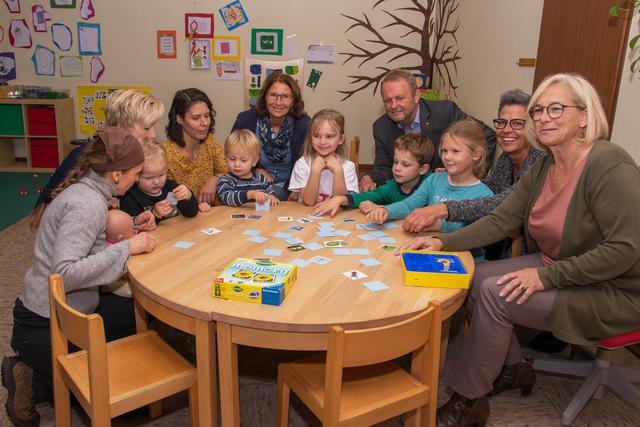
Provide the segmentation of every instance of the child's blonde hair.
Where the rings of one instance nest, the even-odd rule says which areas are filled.
[[[259,159],[260,153],[260,144],[255,134],[251,131],[244,129],[239,129],[230,134],[225,141],[224,148],[225,156],[228,155],[231,149],[237,149],[244,150],[251,154],[255,159]]]
[[[166,152],[164,146],[154,139],[149,137],[141,139],[140,143],[142,147],[145,158],[145,162],[149,160],[153,160],[160,159],[166,164],[167,160]]]
[[[470,151],[480,153],[479,159],[475,161],[473,169],[473,174],[479,179],[484,177],[485,171],[485,161],[488,151],[486,137],[480,125],[474,120],[469,118],[452,123],[443,133],[442,136],[447,135],[454,137],[463,142]],[[442,151],[442,140],[440,146],[440,155]]]
[[[324,109],[317,112],[313,117],[310,122],[304,145],[303,152],[304,157],[315,157],[315,151],[312,145],[312,136],[316,133],[324,121],[328,122],[333,131],[340,135],[344,135],[344,126],[345,120],[343,115],[338,111],[331,109]],[[336,154],[341,158],[344,150],[344,144],[340,144],[336,150]]]

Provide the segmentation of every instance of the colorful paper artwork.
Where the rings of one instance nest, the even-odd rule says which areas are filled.
[[[50,13],[45,10],[43,6],[37,5],[32,5],[32,22],[35,32],[46,32],[47,28],[46,23],[52,19]]]
[[[187,13],[185,16],[185,38],[208,38],[210,39],[214,37],[214,21],[213,14],[191,13]]]
[[[1,24],[0,26],[0,42],[1,44],[4,39],[4,29]]]
[[[241,76],[241,68],[240,61],[228,61],[225,60],[221,61],[214,61],[214,80],[240,80]]]
[[[20,48],[31,48],[32,44],[31,36],[30,31],[25,20],[23,19],[16,19],[10,21],[9,32],[9,37],[10,43],[13,47]]]
[[[15,54],[12,52],[0,52],[0,79],[7,81],[16,79],[16,67]]]
[[[176,31],[168,30],[157,30],[157,58],[177,58],[176,39]]]
[[[92,57],[90,61],[90,81],[93,83],[97,83],[100,79],[105,71],[105,67],[102,61],[99,57]]]
[[[7,6],[11,14],[12,13],[20,13],[21,10],[19,0],[4,0],[4,2]]]
[[[76,0],[50,0],[50,4],[51,8],[75,8],[76,6]]]
[[[252,31],[251,50],[251,54],[272,55],[282,55],[283,45],[283,29],[260,29],[254,28]]]
[[[316,69],[312,69],[307,82],[306,86],[311,88],[314,89],[316,88],[320,78],[323,72]]]
[[[308,46],[307,57],[307,63],[312,64],[334,64],[334,55],[335,47],[334,45],[318,44],[312,44]]]
[[[60,72],[60,77],[69,77],[82,76],[83,72],[82,67],[82,56],[59,56]]]
[[[290,76],[297,81],[300,87],[302,87],[303,70],[304,60],[303,58],[285,61],[268,61],[251,58],[245,58],[245,103],[246,107],[254,105],[263,83],[268,76],[273,72],[282,72]]]
[[[236,0],[223,7],[219,9],[220,14],[223,20],[228,31],[232,31],[233,29],[237,28],[242,25],[247,23],[249,20],[244,10],[240,0]]]
[[[190,65],[191,69],[209,69],[211,66],[211,40],[207,39],[192,39],[190,43]]]
[[[78,22],[77,25],[78,36],[79,54],[85,56],[89,56],[102,55],[101,48],[101,43],[100,24],[94,23],[86,23]]]
[[[55,45],[59,50],[64,51],[68,51],[71,49],[73,41],[72,32],[70,28],[64,24],[58,23],[54,23],[51,27],[52,40]]]
[[[105,118],[104,113],[104,107],[107,95],[111,92],[118,89],[136,89],[147,94],[151,94],[150,88],[146,86],[99,86],[88,85],[84,86],[77,86],[77,103],[80,132],[85,135],[93,135],[96,131],[104,127]]]
[[[214,39],[214,47],[213,60],[240,60],[241,55],[240,52],[240,37],[232,36],[215,36]]]
[[[94,8],[91,0],[83,0],[81,1],[80,10],[80,15],[83,20],[88,20],[93,17],[95,16],[95,10]]]
[[[52,76],[55,75],[55,55],[54,51],[44,46],[38,44],[35,49],[31,59],[34,65],[36,75],[48,75]]]

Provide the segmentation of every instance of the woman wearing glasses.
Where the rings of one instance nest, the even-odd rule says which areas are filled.
[[[280,200],[287,200],[290,194],[287,189],[292,170],[295,163],[301,156],[302,147],[310,119],[304,110],[304,103],[301,97],[301,91],[296,81],[285,73],[274,72],[264,82],[255,105],[238,115],[232,130],[246,129],[256,133],[261,145],[260,158],[256,170],[266,177],[268,181],[274,184],[276,195]]]
[[[515,324],[550,331],[558,338],[581,345],[593,344],[601,339],[629,332],[637,328],[640,316],[640,236],[636,211],[640,203],[640,171],[630,156],[620,147],[604,140],[608,134],[608,124],[597,93],[591,84],[579,75],[558,74],[545,78],[531,98],[526,132],[548,151],[549,155],[534,165],[518,182],[509,196],[487,216],[456,232],[436,238],[420,237],[406,245],[409,249],[462,250],[483,246],[506,236],[514,229],[524,227],[528,255],[478,265],[466,307],[471,319],[471,328],[458,359],[450,371],[447,384],[455,391],[446,404],[437,410],[438,426],[465,426],[476,423],[484,424],[489,416],[487,396],[519,387],[523,395],[530,393],[535,378],[521,375],[519,368],[522,358],[518,341],[512,331]]]
[[[169,122],[165,129],[168,140],[164,145],[167,156],[167,177],[188,187],[198,199],[201,204],[205,203],[211,206],[215,203],[217,180],[218,176],[225,174],[227,170],[223,149],[213,136],[216,113],[208,96],[198,89],[188,87],[175,93],[169,113]]]
[[[420,232],[426,229],[440,219],[470,223],[483,217],[502,202],[511,191],[514,184],[535,162],[544,152],[531,146],[525,131],[525,123],[527,116],[527,105],[530,99],[530,95],[518,89],[506,91],[500,98],[498,118],[493,121],[496,132],[497,140],[502,152],[494,167],[482,181],[494,192],[493,196],[471,200],[451,201],[423,207],[412,212],[403,223],[403,228],[410,232]]]

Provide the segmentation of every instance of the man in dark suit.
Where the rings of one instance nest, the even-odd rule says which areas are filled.
[[[421,99],[413,75],[403,70],[392,70],[382,79],[381,88],[383,102],[387,113],[375,121],[373,125],[373,132],[375,144],[375,157],[373,171],[360,178],[360,191],[368,191],[392,178],[392,170],[394,151],[394,140],[405,133],[421,133],[429,138],[433,143],[436,149],[433,161],[431,165],[432,169],[443,167],[439,154],[439,147],[441,135],[451,123],[468,117],[453,101],[427,101]],[[493,159],[496,142],[495,132],[483,123],[478,121],[482,127],[486,136],[489,150],[487,160],[489,166]]]

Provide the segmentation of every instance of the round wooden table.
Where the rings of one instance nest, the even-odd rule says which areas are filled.
[[[335,218],[327,217],[304,224],[294,221],[311,214],[312,208],[293,202],[287,202],[269,211],[255,211],[252,205],[237,208],[217,207],[194,218],[174,218],[159,225],[153,234],[156,239],[156,247],[153,253],[132,257],[129,266],[139,329],[145,329],[144,313],[148,312],[165,322],[196,337],[196,358],[198,373],[198,410],[201,426],[215,423],[215,347],[214,324],[217,334],[221,410],[223,425],[239,426],[237,345],[290,350],[326,350],[328,331],[332,325],[338,324],[348,329],[382,326],[407,318],[425,309],[433,299],[441,303],[444,319],[448,319],[463,303],[467,291],[456,289],[408,287],[403,285],[399,260],[393,253],[381,250],[379,240],[364,241],[356,237],[370,232],[354,228],[367,220],[358,210],[342,210]],[[289,262],[297,258],[307,260],[318,255],[333,259],[326,266],[313,263],[298,270],[298,278],[281,306],[273,306],[218,299],[212,297],[212,280],[236,257],[263,257],[264,249],[281,249],[283,256],[271,257],[273,261]],[[289,253],[285,240],[274,237],[277,232],[289,233],[307,243],[339,239],[347,241],[349,249],[358,248],[369,249],[369,255],[335,255],[332,249],[307,250]],[[319,223],[333,221],[336,229],[350,231],[348,236],[317,237]],[[399,228],[381,229],[399,244],[413,237]],[[361,282],[380,280],[389,286],[385,291],[374,292],[363,286]],[[248,241],[253,236],[242,234],[248,229],[257,230],[269,240],[260,244]],[[341,273],[356,269],[369,276],[354,282]],[[470,253],[462,253],[462,259],[471,274],[475,268]],[[382,265],[367,267],[359,262],[365,258],[376,258]],[[443,325],[443,349],[447,350],[448,322]],[[213,226],[222,232],[209,236],[200,231]],[[178,240],[194,244],[189,248],[175,247]],[[278,216],[293,216],[293,222],[279,222]],[[246,219],[233,219],[232,214],[246,214]],[[289,229],[291,225],[304,226],[302,230]],[[262,215],[262,219],[250,219],[248,215]],[[346,217],[354,218],[354,222],[343,222]]]

